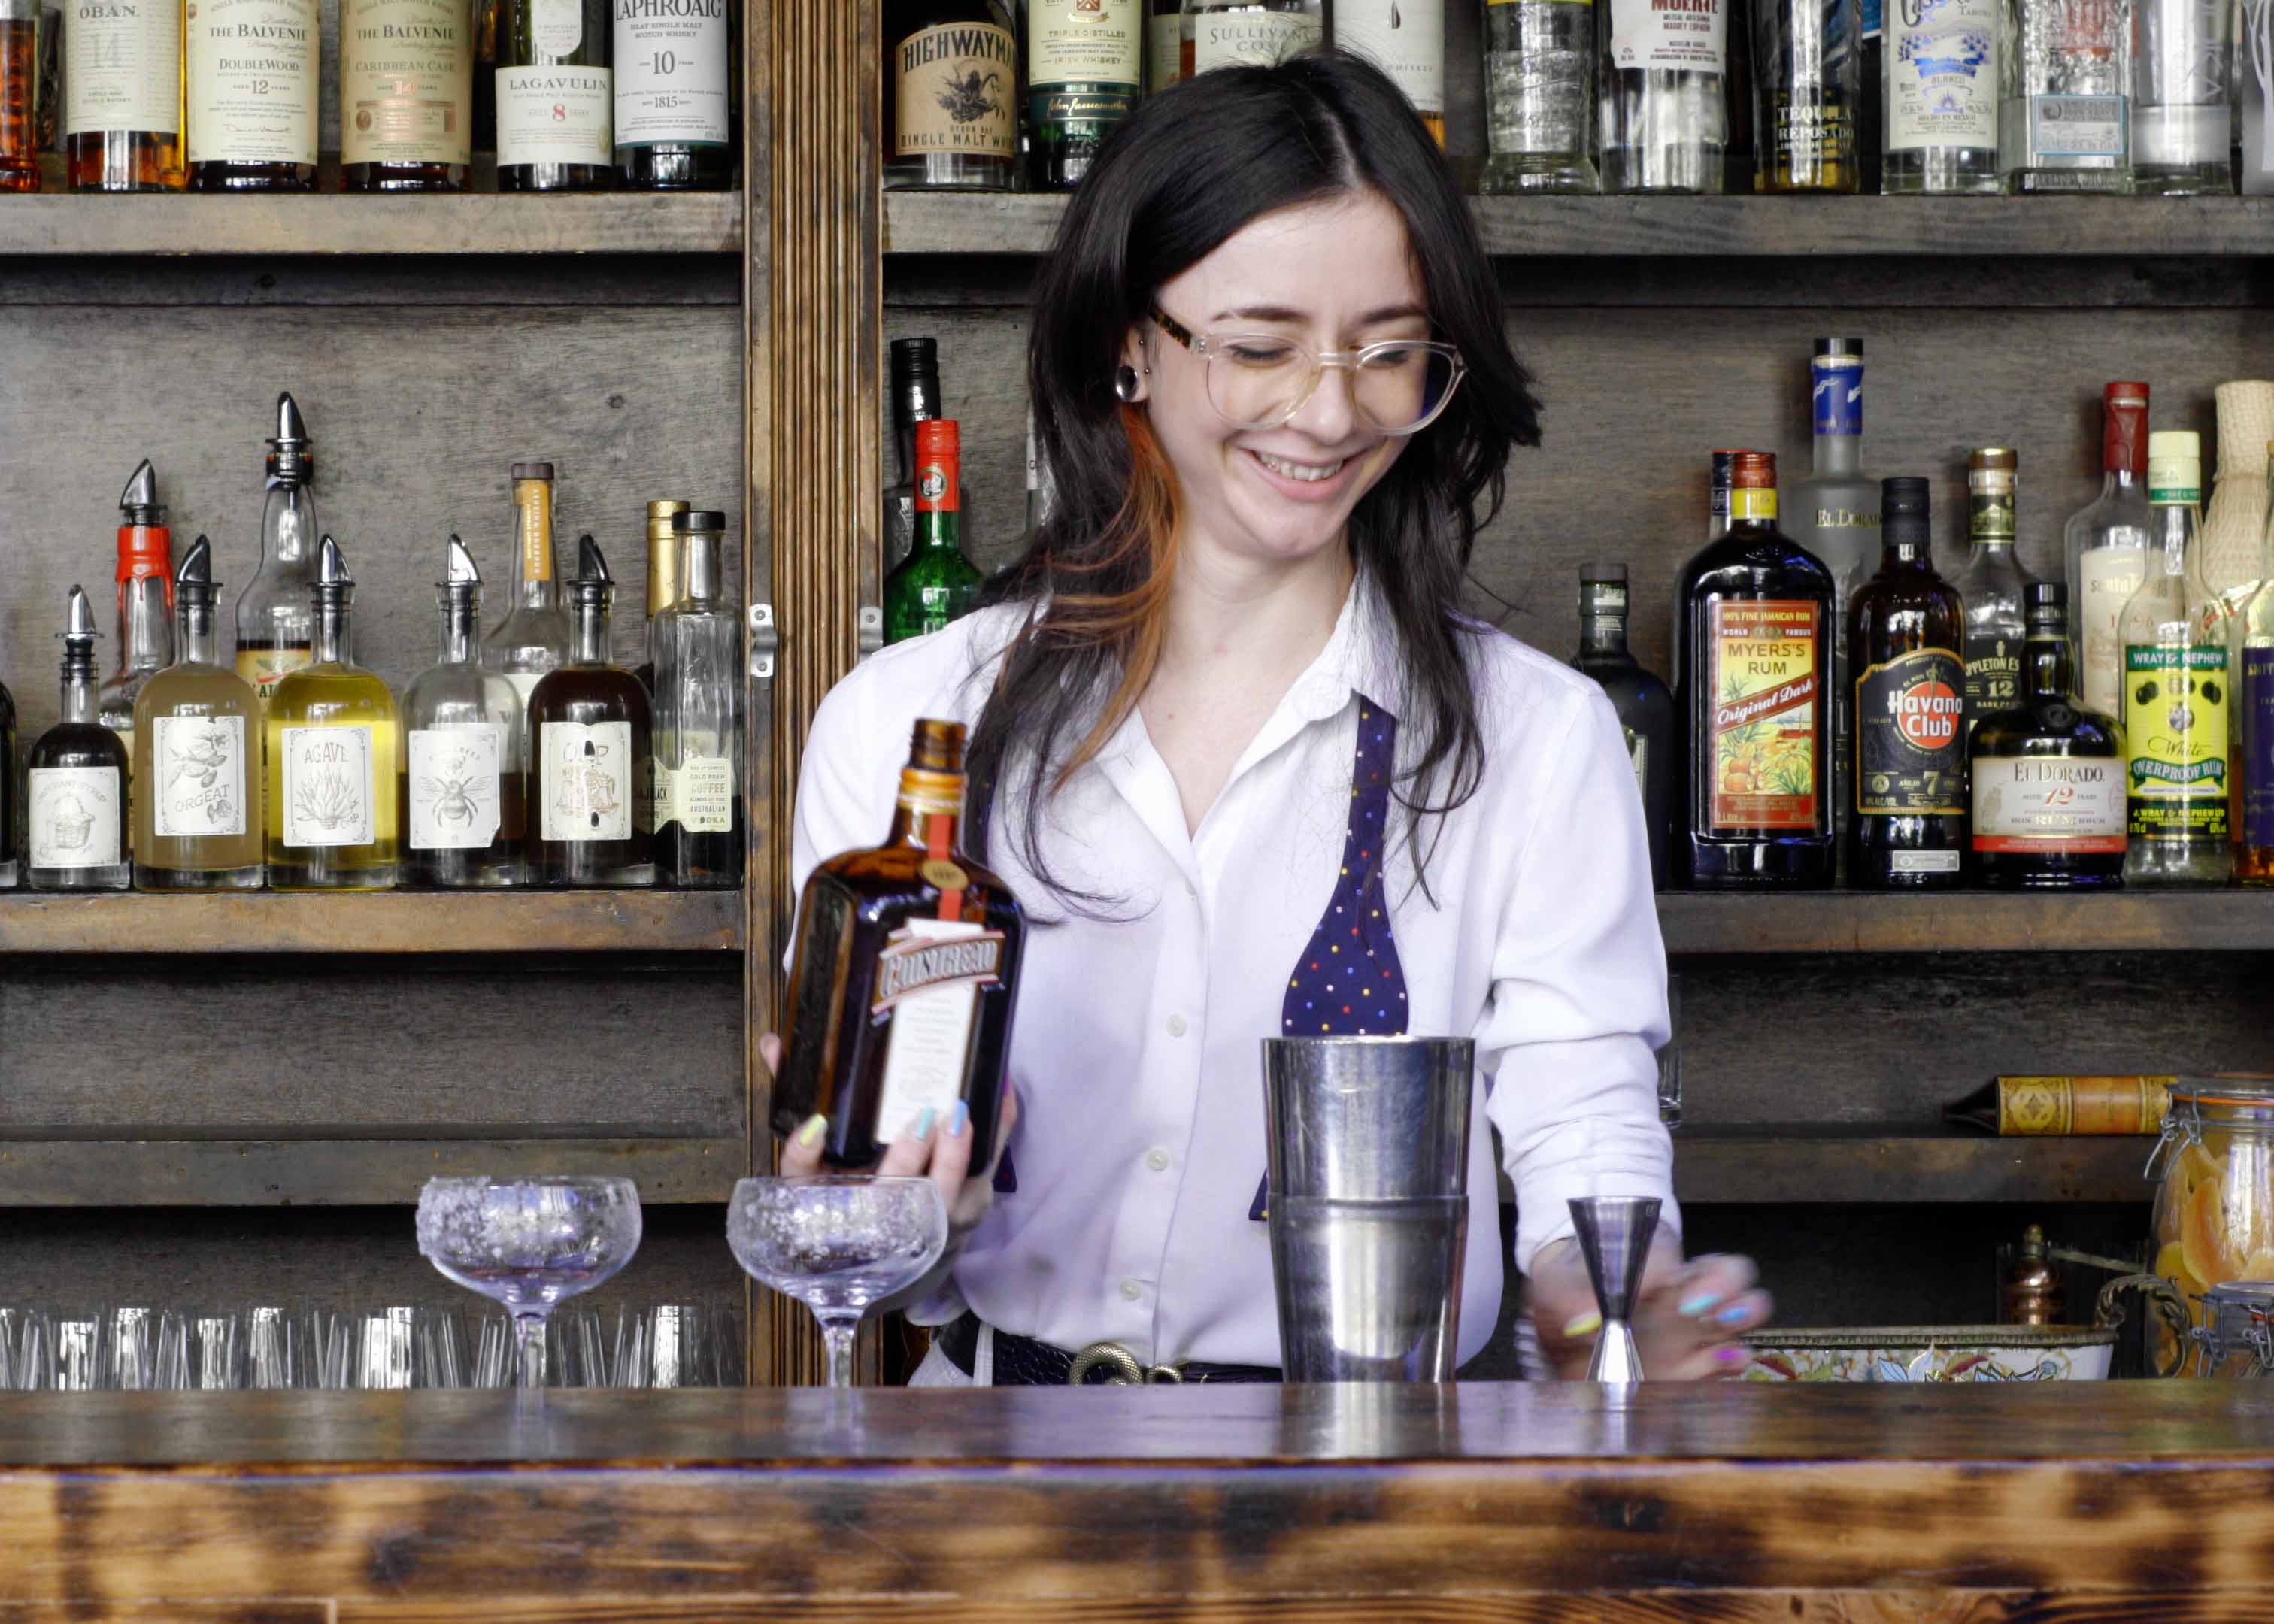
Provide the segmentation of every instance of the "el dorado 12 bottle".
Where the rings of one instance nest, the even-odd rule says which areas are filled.
[[[835,1167],[869,1168],[930,1110],[943,1122],[959,1099],[969,1108],[973,1169],[992,1162],[1023,941],[1023,912],[1005,884],[960,850],[965,730],[960,724],[922,718],[916,723],[892,825],[881,847],[846,853],[817,866],[803,887],[772,1123],[786,1138],[817,1114],[827,1119],[823,1159]]]

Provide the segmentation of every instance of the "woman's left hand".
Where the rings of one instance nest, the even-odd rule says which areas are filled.
[[[1774,1306],[1768,1293],[1754,1285],[1758,1274],[1750,1258],[1731,1254],[1709,1254],[1684,1262],[1678,1240],[1663,1231],[1653,1240],[1632,1326],[1645,1375],[1651,1380],[1683,1380],[1731,1377],[1742,1371],[1748,1357],[1739,1336],[1769,1321]],[[1577,1241],[1567,1238],[1549,1244],[1536,1255],[1527,1282],[1526,1299],[1543,1355],[1557,1375],[1567,1380],[1585,1379],[1600,1320],[1594,1295]]]

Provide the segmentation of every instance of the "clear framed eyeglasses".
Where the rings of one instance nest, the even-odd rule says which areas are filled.
[[[1330,367],[1349,372],[1353,410],[1373,430],[1389,436],[1408,436],[1424,428],[1442,412],[1466,372],[1458,348],[1434,341],[1396,339],[1370,343],[1351,351],[1316,351],[1286,336],[1265,334],[1195,334],[1155,304],[1149,317],[1163,334],[1206,363],[1209,397],[1220,416],[1236,427],[1259,431],[1285,425],[1308,401]]]

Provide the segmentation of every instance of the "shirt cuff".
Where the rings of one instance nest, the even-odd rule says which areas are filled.
[[[1671,1189],[1671,1144],[1663,1129],[1656,1125],[1595,1124],[1570,1125],[1527,1159],[1525,1169],[1512,1169],[1519,1218],[1512,1259],[1518,1273],[1527,1274],[1539,1251],[1552,1241],[1576,1237],[1567,1202],[1573,1197],[1653,1197],[1661,1201],[1660,1229],[1679,1237],[1683,1228],[1682,1212]],[[1564,1146],[1564,1140],[1585,1157],[1566,1160],[1557,1154]]]

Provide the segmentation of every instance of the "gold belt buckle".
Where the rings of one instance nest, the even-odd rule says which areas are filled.
[[[1183,1363],[1145,1367],[1126,1346],[1116,1342],[1102,1342],[1088,1345],[1074,1357],[1067,1380],[1067,1386],[1084,1386],[1090,1371],[1103,1366],[1109,1372],[1103,1385],[1135,1386],[1141,1385],[1183,1385]]]

